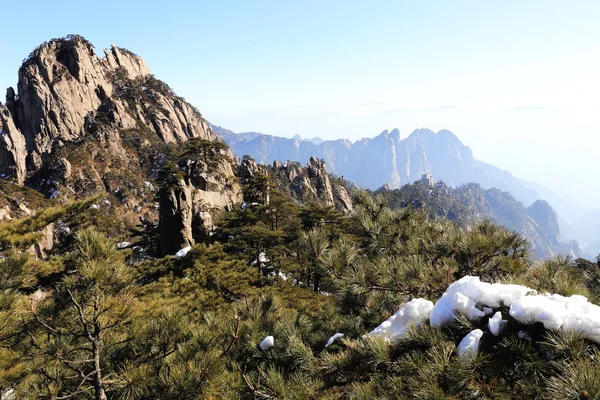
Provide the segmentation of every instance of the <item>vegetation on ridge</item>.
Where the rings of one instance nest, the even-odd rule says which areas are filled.
[[[596,302],[600,299],[600,266],[583,260],[554,259],[532,265],[523,237],[485,221],[467,230],[444,218],[431,219],[421,211],[408,208],[390,209],[386,197],[357,193],[355,215],[348,216],[317,203],[299,204],[277,189],[269,176],[260,174],[244,183],[245,193],[253,202],[220,215],[215,232],[181,258],[168,257],[137,262],[131,250],[121,250],[106,236],[104,224],[76,224],[74,219],[63,243],[47,260],[34,260],[23,252],[29,242],[14,240],[4,247],[0,266],[0,389],[14,389],[16,398],[132,399],[209,398],[392,398],[563,399],[596,398],[600,395],[597,345],[569,332],[549,333],[540,325],[523,325],[510,318],[504,337],[496,338],[486,329],[487,317],[476,323],[460,319],[450,327],[436,330],[424,324],[396,343],[362,337],[412,297],[439,298],[451,282],[469,273],[485,280],[522,283],[537,289],[566,295],[581,294]],[[486,331],[479,356],[470,364],[456,355],[456,344],[474,327]],[[1,232],[27,236],[28,231],[9,227],[27,225],[26,220],[14,220],[0,225]],[[275,337],[275,347],[265,352],[257,346],[269,334]],[[346,335],[325,349],[326,340],[337,331]],[[530,340],[519,339],[519,332],[527,332]],[[79,208],[81,217],[91,210]]]

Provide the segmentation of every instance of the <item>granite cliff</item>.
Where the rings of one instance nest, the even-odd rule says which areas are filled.
[[[210,229],[210,210],[230,207],[241,200],[241,190],[234,176],[233,155],[210,128],[198,110],[177,95],[163,82],[155,78],[142,58],[127,50],[114,45],[99,58],[90,42],[79,36],[74,35],[66,38],[54,39],[39,46],[27,58],[19,70],[17,90],[8,88],[5,104],[0,103],[0,174],[10,183],[29,187],[61,202],[97,195],[104,197],[104,206],[131,228],[140,222],[160,221],[165,253],[193,243],[191,221],[196,217]],[[210,164],[199,159],[186,145],[192,139],[203,146],[212,143]],[[162,179],[175,164],[174,179]],[[180,229],[171,232],[169,227],[182,225]]]

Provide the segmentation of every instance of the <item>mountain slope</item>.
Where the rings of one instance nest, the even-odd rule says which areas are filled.
[[[488,219],[495,223],[520,233],[529,240],[534,254],[537,258],[546,258],[555,254],[569,254],[573,257],[581,257],[581,250],[576,241],[564,243],[560,231],[556,213],[546,201],[538,200],[529,207],[525,207],[507,192],[494,188],[485,190],[478,184],[471,183],[455,188],[450,187],[441,181],[434,185],[424,179],[413,184],[406,185],[399,189],[391,190],[383,189],[377,190],[389,197],[389,203],[392,208],[405,207],[423,208],[431,218],[447,218],[457,222],[464,226],[470,226],[481,219]]]

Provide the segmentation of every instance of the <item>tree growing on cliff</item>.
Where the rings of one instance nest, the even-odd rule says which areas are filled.
[[[220,141],[215,141],[198,138],[192,138],[185,142],[184,150],[180,158],[204,163],[209,171],[206,172],[213,172],[224,159],[224,151],[228,149],[227,145]]]

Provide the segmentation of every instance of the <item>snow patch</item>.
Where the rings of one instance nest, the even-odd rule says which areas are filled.
[[[441,327],[451,322],[454,318],[456,313],[462,314],[470,320],[476,320],[486,315],[487,308],[497,308],[502,305],[509,306],[522,297],[530,293],[537,294],[535,290],[521,285],[505,284],[492,284],[480,281],[478,277],[466,276],[451,284],[443,295],[436,303],[431,313],[431,327]]]
[[[329,346],[334,343],[337,339],[341,338],[345,335],[342,333],[338,333],[340,332],[336,333],[329,338],[325,346],[325,348]]]
[[[431,301],[423,299],[413,299],[404,305],[393,315],[369,333],[369,335],[382,337],[388,340],[396,340],[402,338],[411,327],[420,325],[429,317],[434,307]]]
[[[521,323],[528,324],[532,324],[538,322],[542,323],[546,329],[557,331],[572,331],[579,332],[582,337],[600,344],[600,307],[587,301],[586,297],[575,295],[569,297],[565,297],[557,294],[542,294],[544,295],[526,296],[518,300],[512,305],[509,312],[511,316]]]
[[[191,249],[191,246],[186,246],[188,247],[183,248],[177,252],[174,256],[176,258],[182,258],[186,256]]]
[[[518,338],[522,340],[526,340],[531,342],[532,340],[531,336],[526,332],[524,331],[519,331],[517,335]]]
[[[457,352],[459,356],[465,359],[469,360],[473,360],[477,355],[479,347],[481,337],[483,336],[483,331],[479,329],[475,329],[465,336],[461,341],[458,346]]]
[[[494,315],[494,316],[489,319],[488,324],[489,329],[491,333],[495,336],[499,336],[504,328],[507,322],[507,320],[503,320],[502,315],[500,311],[497,311]]]
[[[274,347],[274,337],[272,336],[268,336],[264,338],[259,345],[260,349],[265,351],[269,350]]]
[[[16,394],[14,390],[15,389],[9,389],[2,394],[0,398],[2,400],[15,400],[16,398]]]

